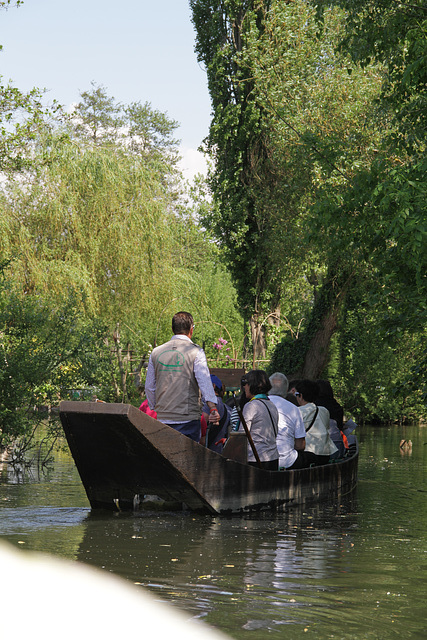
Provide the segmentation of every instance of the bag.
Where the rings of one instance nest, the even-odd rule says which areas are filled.
[[[230,414],[229,409],[224,403],[224,413],[218,424],[215,424],[208,427],[206,434],[206,447],[211,448],[217,441],[223,437],[223,435],[228,435],[228,426],[230,422]]]

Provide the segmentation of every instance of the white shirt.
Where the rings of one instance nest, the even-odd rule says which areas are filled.
[[[243,408],[243,416],[250,432],[256,449],[261,462],[277,460],[279,456],[276,444],[276,439],[278,419],[278,411],[274,404],[268,400],[252,398]],[[248,442],[248,461],[255,462],[255,457],[251,447]],[[240,425],[240,430],[243,430],[243,425]]]
[[[270,395],[269,398],[276,406],[279,414],[278,431],[276,442],[279,453],[279,467],[289,468],[293,465],[298,456],[295,446],[295,438],[306,438],[306,433],[301,413],[298,407],[280,396],[276,395]]]
[[[205,353],[201,348],[194,361],[193,368],[194,374],[201,392],[203,401],[217,403],[217,398],[214,391],[210,375]],[[145,391],[149,406],[154,410],[156,402],[155,391],[156,393],[156,382],[154,366],[150,355],[147,371],[145,386]],[[186,340],[192,342],[188,336],[181,334],[173,335],[172,339]],[[169,424],[175,424],[170,421]]]
[[[329,436],[329,424],[330,416],[329,412],[326,408],[321,406],[317,407],[314,403],[308,403],[299,407],[305,426],[308,428],[314,417],[317,408],[318,409],[317,416],[312,426],[306,434],[306,446],[305,450],[315,454],[324,456],[334,454],[338,449]]]

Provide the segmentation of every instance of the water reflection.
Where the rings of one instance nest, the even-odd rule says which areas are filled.
[[[351,531],[357,526],[357,500],[355,496],[340,505],[318,506],[309,510],[297,509],[273,516],[269,514],[226,519],[194,517],[190,514],[170,514],[146,513],[138,515],[118,514],[114,517],[89,514],[84,521],[84,533],[76,558],[123,576],[154,591],[160,599],[165,599],[218,626],[218,616],[234,619],[238,609],[240,629],[267,629],[295,622],[295,609],[311,607],[313,594],[317,601],[319,592],[334,593],[333,578],[337,571],[348,571],[346,552],[353,546]],[[276,621],[279,608],[280,620]]]
[[[412,454],[412,441],[407,439],[402,439],[399,444],[399,449],[400,453],[402,456],[407,455],[411,456]]]
[[[263,541],[255,551],[255,557],[248,565],[249,571],[246,575],[246,583],[268,586],[272,584],[285,593],[290,593],[299,588],[306,578],[321,579],[329,575],[331,567],[342,558],[343,552],[352,543],[350,533],[352,527],[356,527],[357,503],[356,498],[349,498],[347,502],[332,506],[318,505],[308,510],[296,510],[288,513],[286,519],[276,523],[283,528],[276,530],[270,540]],[[349,519],[354,516],[353,521]]]
[[[71,508],[43,507],[36,510],[30,507],[19,507],[2,510],[1,525],[1,535],[6,536],[10,533],[28,535],[52,527],[56,530],[62,528],[76,527],[83,522],[86,516],[86,510]]]

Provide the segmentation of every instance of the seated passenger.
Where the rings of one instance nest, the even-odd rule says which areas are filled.
[[[231,407],[231,422],[233,431],[239,431],[240,420],[238,411],[238,407],[242,413],[244,405],[249,401],[243,389],[243,383],[246,379],[242,377],[241,384],[241,393],[237,396],[234,395],[231,399],[227,401],[228,406]]]
[[[318,380],[319,394],[315,401],[315,405],[324,407],[328,410],[330,415],[329,434],[337,449],[336,457],[342,458],[346,452],[345,442],[343,438],[343,420],[344,412],[342,407],[337,401],[334,396],[331,384],[328,380]]]
[[[332,441],[329,435],[329,411],[323,407],[316,407],[314,401],[318,395],[318,387],[317,383],[311,380],[301,380],[296,383],[296,396],[298,401],[306,432],[306,442],[305,455],[309,464],[322,465],[328,463],[331,455],[337,452],[337,447]]]
[[[217,409],[221,418],[217,424],[208,424],[210,410],[207,404],[203,405],[202,415],[208,428],[203,428],[204,424],[202,419],[202,435],[200,443],[212,450],[221,453],[226,437],[227,439],[230,423],[230,416],[231,412],[228,407],[224,404],[223,399],[224,391],[222,381],[215,375],[210,376],[217,399]]]
[[[286,396],[286,400],[287,400],[293,404],[298,407],[299,406],[297,400],[296,395],[295,397],[296,388],[295,386],[298,381],[299,380],[291,380],[288,384],[288,391]]]
[[[306,463],[304,452],[305,444],[305,429],[301,413],[297,407],[286,399],[286,395],[288,390],[288,380],[284,374],[277,372],[270,376],[270,382],[272,387],[269,393],[270,400],[274,403],[278,410],[279,417],[278,426],[278,433],[276,441],[279,454],[279,469],[298,469],[310,465]]]
[[[344,423],[343,428],[343,436],[347,437],[347,442],[350,448],[351,447],[355,445],[356,445],[357,439],[353,432],[356,429],[357,425],[351,418]]]
[[[278,411],[267,395],[271,388],[271,384],[265,370],[250,370],[241,381],[248,401],[243,408],[243,417],[250,433],[262,467],[267,470],[273,471],[278,470],[279,455],[276,444],[276,439],[278,431]],[[258,467],[252,448],[248,441],[248,463]],[[240,425],[239,430],[243,430],[243,425]]]

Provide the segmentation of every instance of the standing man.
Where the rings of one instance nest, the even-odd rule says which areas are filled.
[[[269,393],[269,398],[275,405],[279,411],[278,433],[276,442],[279,453],[279,469],[298,469],[307,466],[304,449],[306,444],[305,439],[306,433],[300,409],[286,399],[288,390],[288,381],[286,376],[282,373],[276,372],[270,378],[270,382],[272,387]]]
[[[150,408],[156,410],[158,420],[179,431],[199,443],[201,428],[202,398],[209,407],[209,422],[214,423],[218,422],[220,418],[217,408],[217,400],[210,377],[209,371],[205,354],[202,348],[192,342],[194,323],[192,316],[186,312],[178,312],[172,318],[172,330],[174,334],[171,340],[155,348],[150,355],[147,371],[145,390]]]

